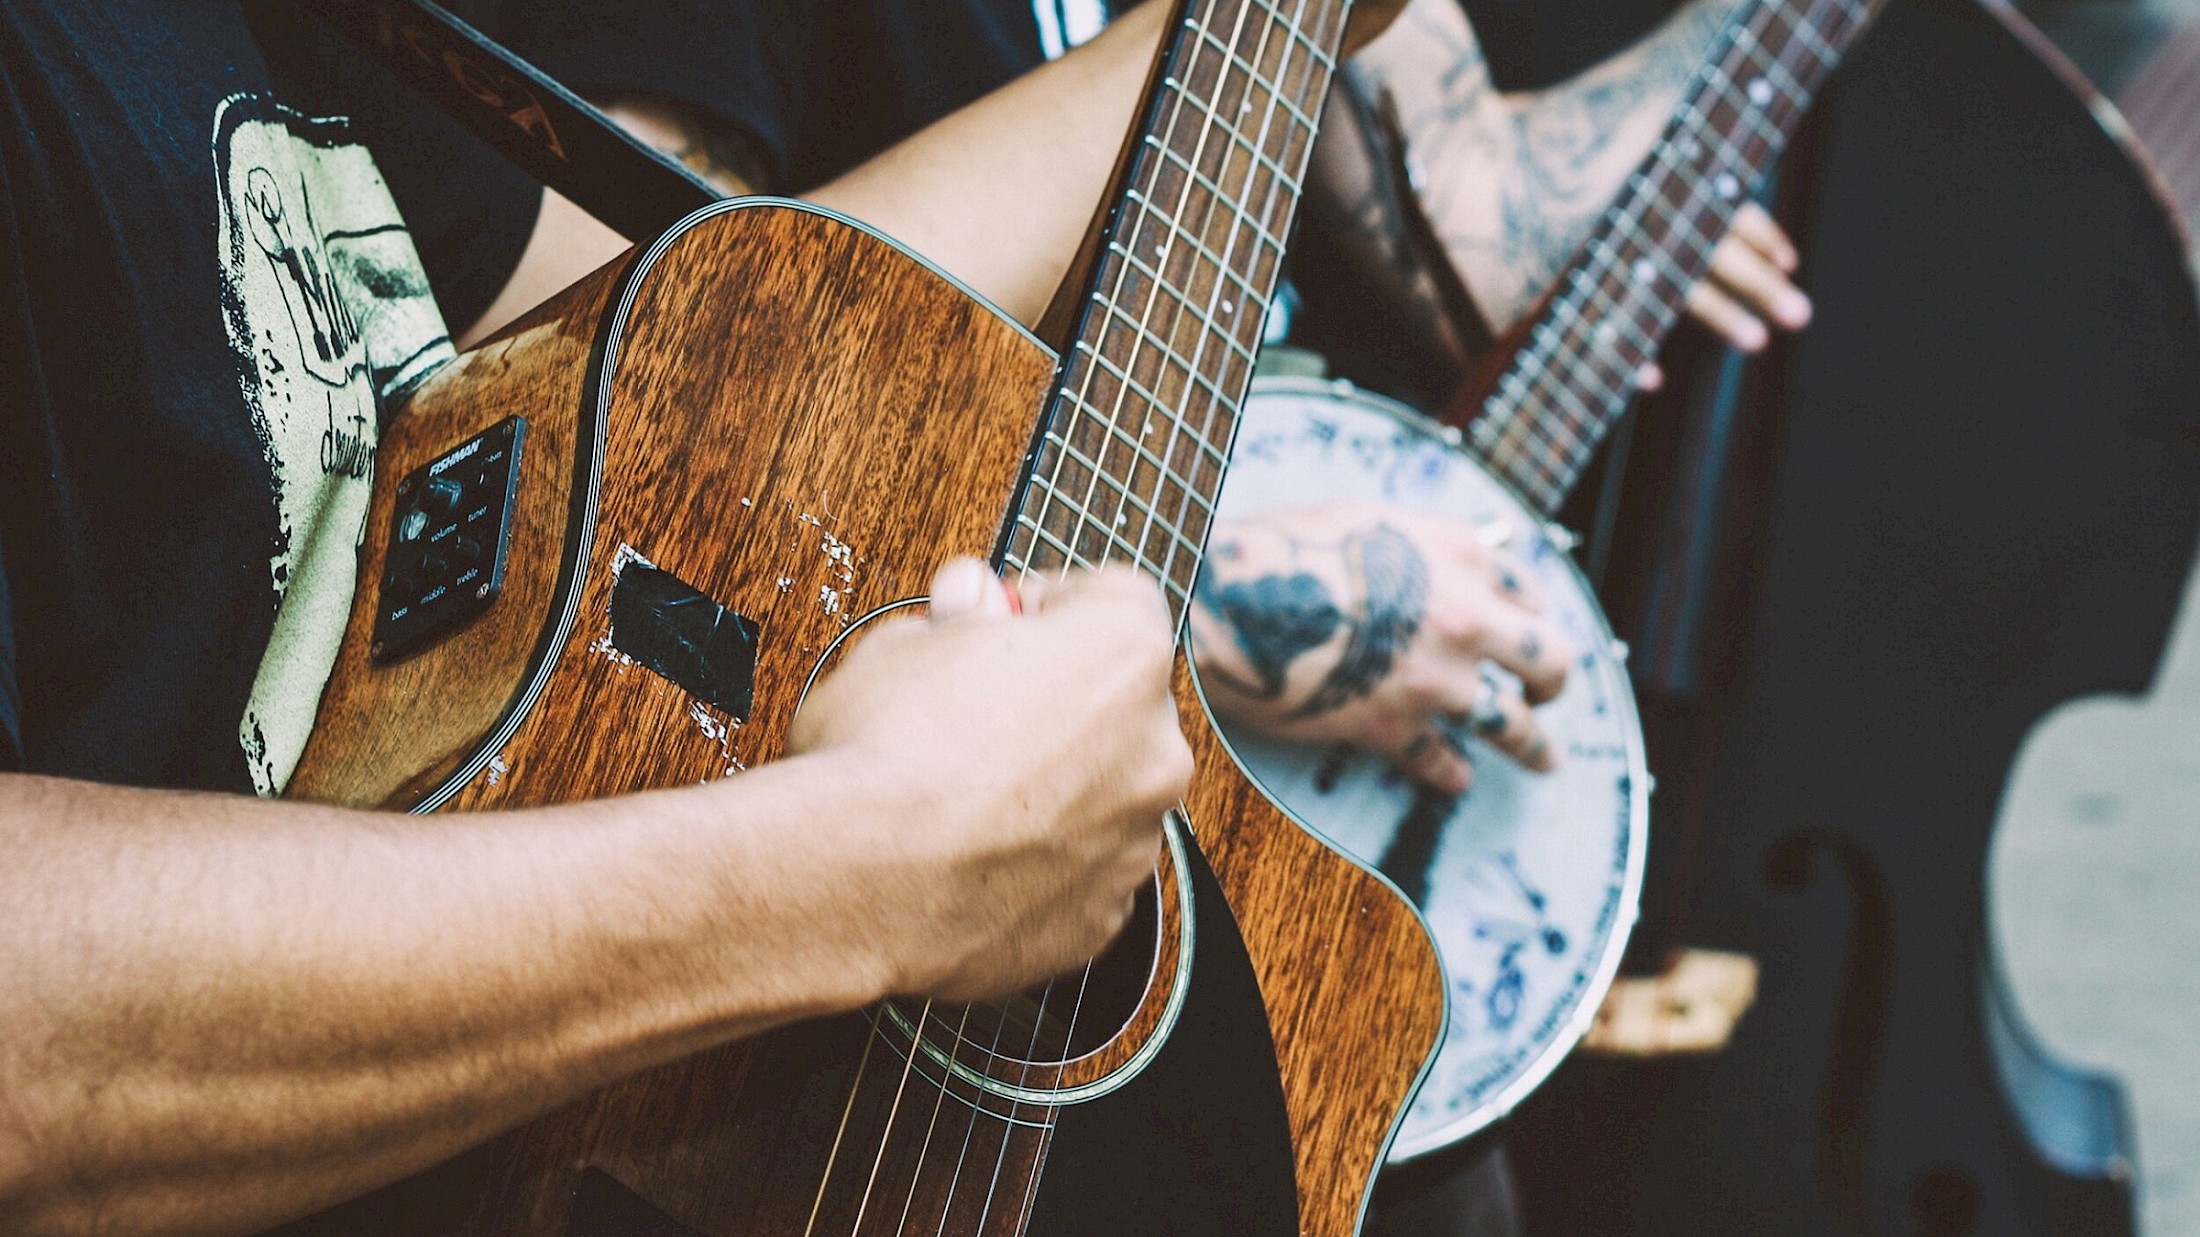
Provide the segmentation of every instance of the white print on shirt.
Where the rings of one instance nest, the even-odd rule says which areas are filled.
[[[378,438],[378,410],[385,395],[402,390],[453,353],[410,236],[367,149],[352,139],[347,121],[307,118],[257,94],[226,98],[217,108],[212,146],[220,214],[217,242],[229,339],[239,355],[240,384],[272,478],[279,529],[269,564],[275,622],[238,733],[256,788],[263,796],[281,793],[303,751],[349,615]]]
[[[1043,54],[1051,61],[1094,37],[1104,28],[1109,18],[1106,0],[1033,0]]]

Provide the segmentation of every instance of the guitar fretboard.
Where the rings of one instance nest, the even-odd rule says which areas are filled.
[[[1140,137],[1107,228],[1093,286],[1046,417],[1035,466],[1006,533],[1004,563],[1027,572],[1126,561],[1158,577],[1179,620],[1190,595],[1271,300],[1350,0],[1189,0],[1167,49],[1160,81],[1148,100]]]
[[[1469,427],[1469,442],[1498,475],[1547,512],[1555,510],[1578,481],[1593,452],[1633,399],[1637,371],[1653,360],[1740,206],[1756,193],[1809,104],[1880,0],[1744,0],[1727,24],[1654,150],[1631,176],[1559,283],[1550,303]]]

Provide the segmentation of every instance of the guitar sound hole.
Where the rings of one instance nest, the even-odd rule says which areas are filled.
[[[1092,964],[999,1001],[969,1006],[927,1007],[901,1002],[912,1018],[922,1013],[925,1039],[943,1049],[950,1049],[963,1065],[994,1076],[1015,1065],[1050,1065],[1081,1058],[1103,1047],[1119,1033],[1138,1010],[1156,971],[1158,951],[1157,880],[1140,888],[1129,920],[1112,946]]]

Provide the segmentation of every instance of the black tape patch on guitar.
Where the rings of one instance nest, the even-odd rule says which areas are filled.
[[[669,1217],[602,1169],[588,1168],[578,1178],[568,1214],[567,1237],[701,1237],[705,1235]]]
[[[753,702],[754,676],[762,630],[761,625],[721,604],[666,571],[632,561],[620,571],[610,603],[611,643],[617,650],[739,722],[747,721]]]

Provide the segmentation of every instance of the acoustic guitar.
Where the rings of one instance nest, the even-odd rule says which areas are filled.
[[[707,208],[557,297],[426,380],[384,437],[355,610],[293,795],[411,811],[519,808],[732,776],[776,757],[806,688],[871,621],[917,602],[929,569],[948,553],[984,553],[1015,574],[1128,562],[1154,575],[1180,618],[1194,579],[1350,0],[1184,0],[1128,146],[1069,350],[1060,356],[935,268],[857,223],[799,203],[741,198]],[[1180,697],[1199,768],[1149,892],[1124,939],[1083,974],[1005,1001],[960,1008],[903,1000],[747,1040],[634,1078],[533,1123],[463,1161],[312,1223],[346,1233],[1014,1234],[1026,1231],[1352,1234],[1401,1110],[1442,1034],[1443,982],[1426,928],[1394,889],[1284,816],[1244,778],[1222,747],[1184,669]]]

